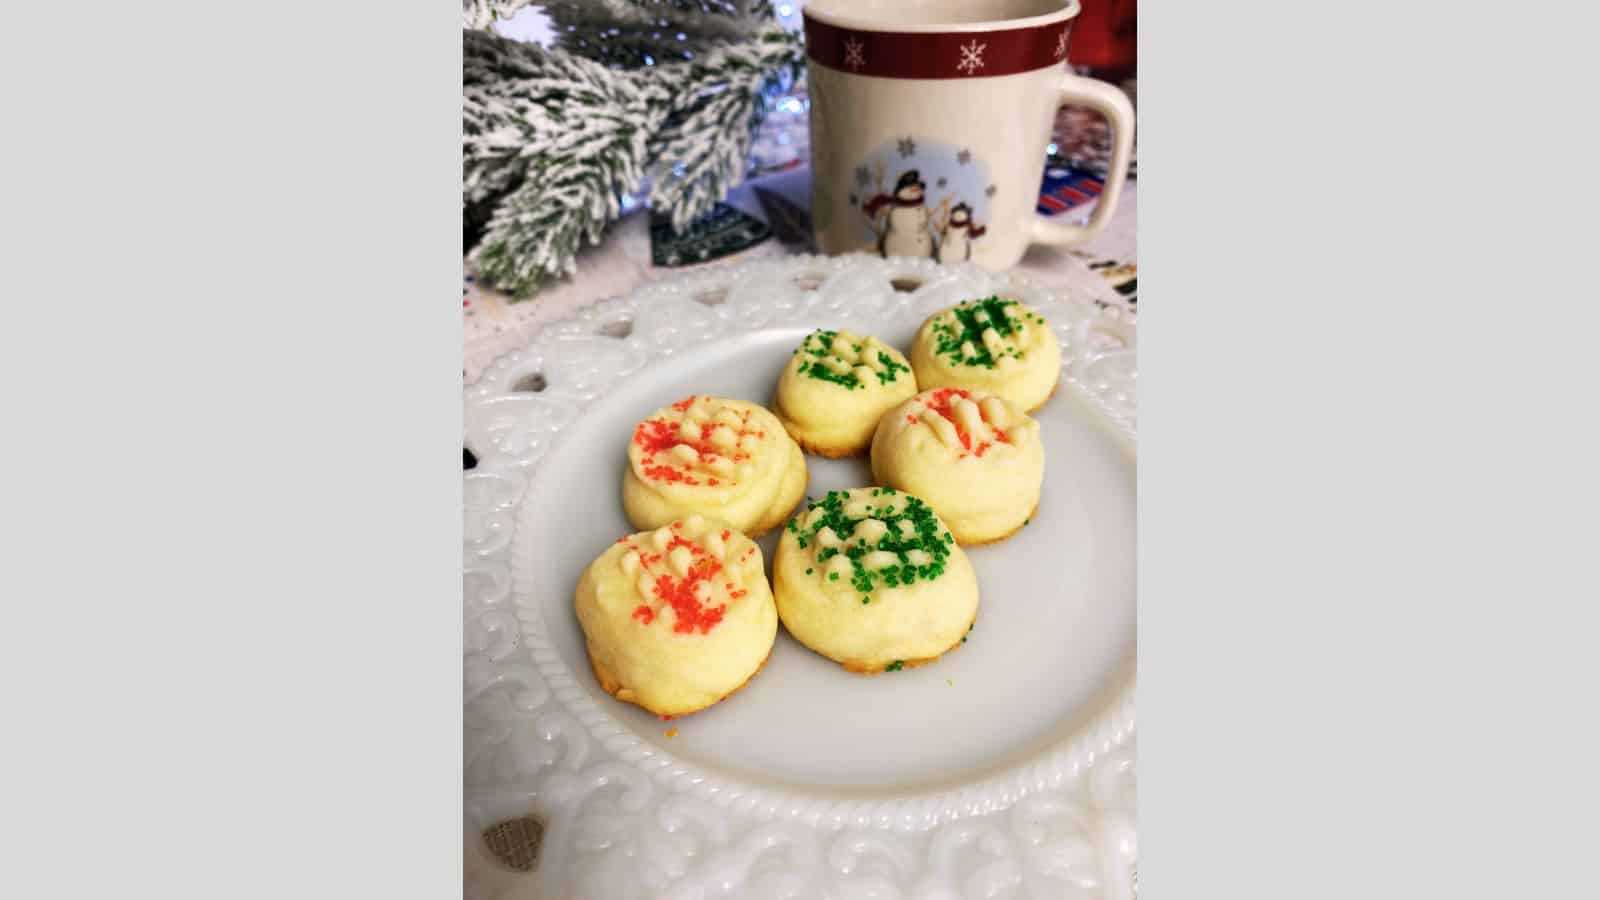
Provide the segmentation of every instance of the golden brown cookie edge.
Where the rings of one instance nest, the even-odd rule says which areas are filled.
[[[637,699],[624,699],[617,695],[625,688],[600,664],[586,641],[586,652],[592,671],[601,687],[606,693],[619,701],[637,706],[665,720],[681,718],[701,711],[722,702],[742,690],[762,671],[769,660],[772,652],[771,648],[756,669],[739,685],[716,699],[702,706],[682,712],[664,713],[654,709]]]

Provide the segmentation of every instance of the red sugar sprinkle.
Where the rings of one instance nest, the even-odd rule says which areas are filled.
[[[668,466],[656,464],[645,466],[645,473],[647,477],[659,480],[674,482],[679,482],[690,485],[697,485],[699,482],[690,477],[682,470]]]
[[[687,475],[687,470],[675,465],[656,463],[655,456],[680,444],[690,446],[702,456],[724,454],[721,449],[710,443],[708,436],[711,428],[704,428],[700,440],[687,440],[679,434],[679,424],[662,418],[645,420],[636,427],[632,440],[642,450],[645,478],[694,485],[701,483]],[[750,459],[749,454],[734,451],[731,458],[735,463]],[[695,398],[691,397],[672,406],[683,412]],[[736,431],[739,437],[753,433],[763,437],[765,433],[747,431],[743,425]],[[747,425],[750,412],[745,412],[741,420]],[[711,485],[720,484],[718,480],[710,480]]]
[[[690,396],[673,404],[671,407],[681,412],[686,412],[692,406],[696,399],[696,395],[690,395]]]
[[[706,552],[695,543],[687,539],[680,536],[674,535],[666,548],[666,553],[678,547],[687,547],[693,555],[701,555]]]
[[[641,565],[648,575],[650,567],[661,562],[665,553],[682,546],[687,547],[695,558],[685,577],[679,579],[670,574],[656,574],[651,591],[661,603],[654,608],[647,603],[635,607],[631,616],[647,626],[652,623],[661,605],[671,605],[675,614],[674,633],[691,633],[697,629],[704,635],[721,622],[727,604],[710,607],[695,597],[695,589],[701,582],[708,582],[721,572],[723,564],[713,559],[700,545],[674,534],[665,552],[641,553]],[[745,592],[730,595],[735,599],[744,596]],[[625,538],[630,549],[640,550]],[[725,585],[732,592],[732,583]]]
[[[929,395],[920,399],[924,406],[947,418],[952,418],[951,403],[953,397],[970,398],[970,393],[964,389],[954,388],[944,388],[933,392]]]
[[[678,443],[682,442],[677,434],[675,424],[663,419],[649,419],[637,425],[632,441],[642,448],[646,456],[650,456],[670,449]]]
[[[721,539],[725,541],[729,539],[731,532],[730,530],[723,530],[720,535]]]
[[[714,607],[703,606],[694,596],[693,590],[696,584],[704,581],[722,568],[720,564],[708,559],[699,559],[692,565],[687,576],[680,580],[664,574],[658,577],[655,584],[655,595],[671,606],[676,614],[675,633],[692,633],[697,629],[704,635],[721,622],[726,607],[722,605]]]
[[[991,446],[993,442],[987,441],[982,442],[974,449],[970,435],[964,430],[954,416],[951,407],[953,397],[971,399],[971,394],[966,390],[954,388],[943,388],[921,399],[922,404],[950,422],[955,426],[958,437],[965,452],[974,454],[981,458]],[[1010,444],[1011,442],[1004,432],[994,428],[995,441]],[[914,417],[908,416],[908,422],[915,422]]]
[[[720,622],[724,611],[724,606],[712,608],[703,605],[694,595],[695,587],[719,573],[723,565],[707,556],[704,550],[691,541],[675,535],[669,543],[668,550],[686,546],[696,558],[683,579],[676,579],[669,574],[661,574],[655,579],[654,592],[657,598],[672,606],[676,616],[674,631],[678,633],[692,633],[697,627],[703,635]]]

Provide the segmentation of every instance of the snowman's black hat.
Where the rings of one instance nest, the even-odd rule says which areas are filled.
[[[912,169],[901,174],[898,180],[895,188],[896,192],[904,188],[913,186],[921,188],[925,186],[920,178],[918,170]]]
[[[952,209],[952,214],[959,212],[964,212],[970,215],[971,211],[971,207],[965,202],[962,202],[955,205]]]

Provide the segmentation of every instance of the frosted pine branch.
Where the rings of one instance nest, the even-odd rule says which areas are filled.
[[[717,7],[731,17],[765,15],[768,23],[741,43],[713,45],[688,62],[621,70],[573,54],[506,39],[485,31],[464,31],[463,107],[463,204],[472,223],[485,223],[482,235],[468,257],[486,283],[525,297],[546,279],[572,273],[580,245],[598,241],[606,224],[620,215],[620,196],[638,188],[647,173],[652,176],[651,200],[655,210],[668,213],[679,231],[704,214],[745,177],[752,135],[765,109],[765,93],[795,76],[804,62],[799,37],[772,23],[766,0],[603,0],[606,7]]]
[[[600,25],[638,30],[654,28],[670,34],[682,31],[704,39],[734,41],[746,39],[771,17],[770,0],[463,0],[463,28],[485,31],[497,20],[508,19],[527,6],[542,7],[557,25]],[[557,33],[558,45],[571,50],[562,43],[562,35]]]
[[[524,297],[549,277],[571,274],[581,242],[597,242],[605,225],[620,214],[620,196],[640,182],[647,157],[647,140],[667,113],[671,95],[655,78],[631,78],[591,61],[479,32],[464,32],[464,201],[477,202],[509,190],[496,205],[481,241],[468,256],[488,282]]]
[[[545,9],[550,19],[555,47],[618,68],[634,69],[644,66],[682,62],[710,49],[722,39],[668,20],[660,20],[639,24],[615,21],[595,4],[586,0],[545,3]]]
[[[770,4],[756,0],[544,0],[538,4],[547,12],[554,27],[557,47],[605,62],[622,62],[630,67],[644,64],[638,57],[647,51],[658,63],[678,61],[683,50],[697,52],[717,43],[746,41],[772,19]],[[677,33],[684,33],[684,41],[676,40]]]
[[[463,28],[468,29],[487,29],[495,20],[509,18],[522,8],[531,5],[535,5],[536,0],[463,0]]]
[[[805,62],[800,37],[775,24],[762,29],[751,42],[719,47],[689,63],[667,68],[684,70],[673,81],[681,85],[666,123],[651,139],[652,207],[670,212],[674,229],[680,231],[742,182],[747,169],[751,139],[765,111],[764,94],[797,77]]]

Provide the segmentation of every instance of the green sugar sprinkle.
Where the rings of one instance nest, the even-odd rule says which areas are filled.
[[[951,311],[957,321],[958,329],[942,317],[934,322],[933,329],[937,341],[936,352],[947,357],[950,361],[958,364],[994,368],[997,361],[981,340],[985,328],[994,327],[1001,336],[1009,336],[1015,332],[1016,326],[1004,311],[1007,307],[1017,305],[1018,301],[993,295],[986,298],[957,305]],[[965,357],[961,351],[963,343],[971,342],[977,352],[972,358]],[[1006,348],[1002,354],[1021,359],[1021,354],[1014,348]],[[981,309],[990,321],[980,323],[975,316]],[[1044,321],[1031,313],[1026,315],[1037,323]]]
[[[819,501],[808,502],[808,511],[821,509],[822,513],[810,527],[792,527],[799,547],[806,548],[823,528],[830,528],[845,544],[824,548],[817,553],[817,560],[824,563],[842,554],[851,564],[850,584],[859,594],[870,595],[877,589],[910,586],[920,580],[931,581],[942,576],[954,542],[951,533],[942,527],[931,508],[918,498],[882,488],[873,494],[903,498],[902,508],[893,512],[885,505],[870,515],[887,525],[885,533],[871,546],[851,540],[859,519],[850,518],[843,512],[849,496],[847,491],[831,491]],[[879,550],[896,554],[900,564],[892,564],[877,570],[869,570],[860,562],[867,554]],[[919,566],[909,562],[908,555],[911,550],[921,550],[929,556],[930,562]],[[900,521],[909,521],[913,528],[911,534],[902,534]],[[838,581],[840,572],[829,572],[828,581]],[[869,596],[862,599],[864,605],[871,601]]]
[[[805,574],[809,575],[813,574],[813,568],[808,567],[806,570]]]
[[[819,330],[807,336],[795,353],[803,351],[813,358],[801,361],[797,372],[815,379],[835,383],[852,391],[864,387],[854,368],[842,374],[834,372],[821,363],[821,359],[830,356],[832,343],[838,332],[833,330]],[[901,372],[910,372],[909,366],[896,361],[889,353],[879,350],[876,355],[883,369],[874,373],[882,385],[896,382]],[[862,345],[852,345],[859,354],[862,350]]]
[[[900,671],[903,667],[903,660],[896,660],[885,668],[885,672]]]

